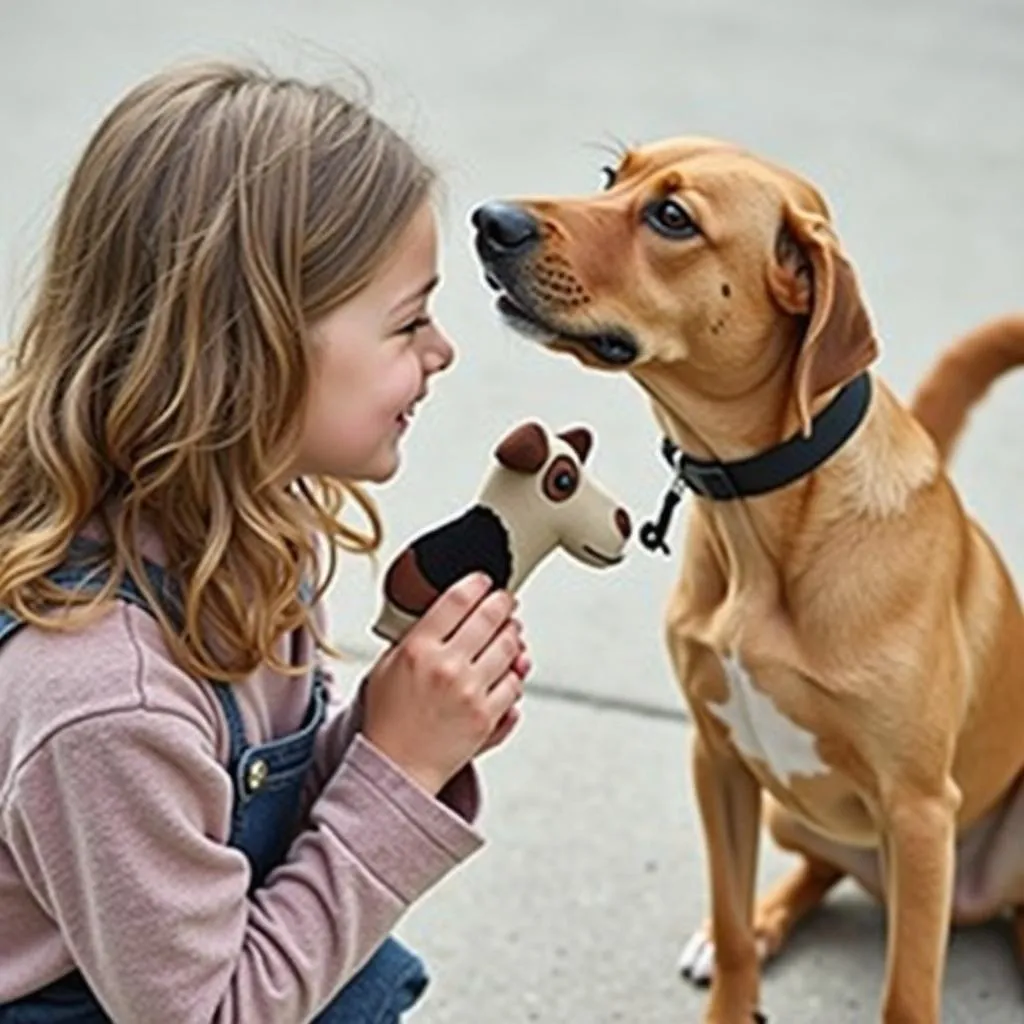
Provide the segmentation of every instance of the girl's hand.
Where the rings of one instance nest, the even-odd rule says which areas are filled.
[[[500,746],[510,735],[521,719],[522,715],[518,706],[512,706],[502,717],[498,722],[494,730],[481,748],[479,752],[481,754]],[[512,668],[520,678],[525,680],[532,668],[532,664],[528,656],[525,643],[521,640],[521,652]]]
[[[505,590],[490,591],[490,579],[476,573],[456,583],[438,599],[397,644],[380,658],[367,677],[363,731],[367,739],[428,792],[436,795],[447,781],[482,750],[502,743],[515,723],[514,706],[523,694],[523,678],[529,667],[521,637],[521,626],[513,617],[517,601]]]

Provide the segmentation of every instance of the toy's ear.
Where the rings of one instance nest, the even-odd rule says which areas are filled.
[[[585,427],[579,426],[560,432],[557,436],[568,443],[579,457],[581,464],[585,463],[593,446],[593,436],[590,430]]]
[[[527,474],[536,473],[546,462],[550,453],[547,435],[543,427],[535,422],[527,422],[517,427],[503,439],[496,450],[495,455],[500,464],[512,471]]]

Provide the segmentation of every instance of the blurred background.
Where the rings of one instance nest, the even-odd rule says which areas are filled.
[[[944,342],[984,318],[1024,305],[1024,7],[1019,0],[860,1],[756,0],[520,0],[506,5],[479,0],[33,0],[0,0],[0,321],[5,335],[16,318],[62,184],[93,127],[122,91],[168,62],[212,56],[262,60],[281,72],[350,82],[358,68],[373,84],[377,108],[428,153],[444,174],[445,281],[436,310],[460,348],[459,363],[415,421],[402,477],[378,493],[389,531],[380,565],[411,535],[469,503],[504,429],[530,415],[556,426],[588,422],[599,437],[592,470],[643,519],[656,511],[666,479],[646,403],[626,379],[581,373],[573,362],[540,353],[499,325],[470,248],[467,215],[477,202],[496,195],[594,190],[609,147],[679,134],[710,134],[739,142],[804,172],[828,195],[885,343],[881,372],[905,396]],[[701,999],[674,976],[676,954],[705,911],[703,856],[688,776],[688,728],[661,643],[661,611],[675,571],[674,561],[635,548],[625,567],[595,574],[557,555],[523,590],[523,611],[537,667],[523,723],[508,747],[485,760],[487,849],[409,914],[400,931],[430,962],[435,982],[415,1017],[417,1024],[552,1022],[655,1024],[698,1019]],[[872,1021],[883,971],[882,914],[843,887],[766,978],[765,1010],[787,1024]],[[969,505],[985,522],[1017,572],[1024,568],[1019,382],[999,389],[972,427],[954,470]],[[1023,1000],[1006,930],[997,926],[956,935],[949,960],[946,1013],[949,1021],[1019,1022]],[[377,579],[368,563],[346,561],[332,599],[336,639],[352,653],[339,672],[349,686],[378,650],[366,629],[377,605]],[[773,877],[786,861],[766,848],[764,876]]]

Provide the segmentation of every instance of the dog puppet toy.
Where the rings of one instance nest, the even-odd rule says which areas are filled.
[[[497,464],[487,475],[475,503],[459,515],[418,536],[398,554],[385,573],[382,607],[372,630],[381,638],[395,643],[445,589],[470,572],[484,571],[496,587],[516,591],[537,565],[559,546],[580,562],[599,569],[621,563],[632,529],[628,511],[583,471],[593,443],[593,435],[586,427],[575,427],[556,434],[534,420],[515,427],[499,443],[494,453]]]

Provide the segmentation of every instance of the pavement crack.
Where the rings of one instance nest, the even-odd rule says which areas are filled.
[[[527,696],[537,699],[588,707],[593,709],[610,711],[648,719],[668,720],[678,722],[689,722],[689,717],[683,710],[663,707],[658,705],[621,698],[600,695],[555,684],[535,681],[528,681],[526,685]]]

